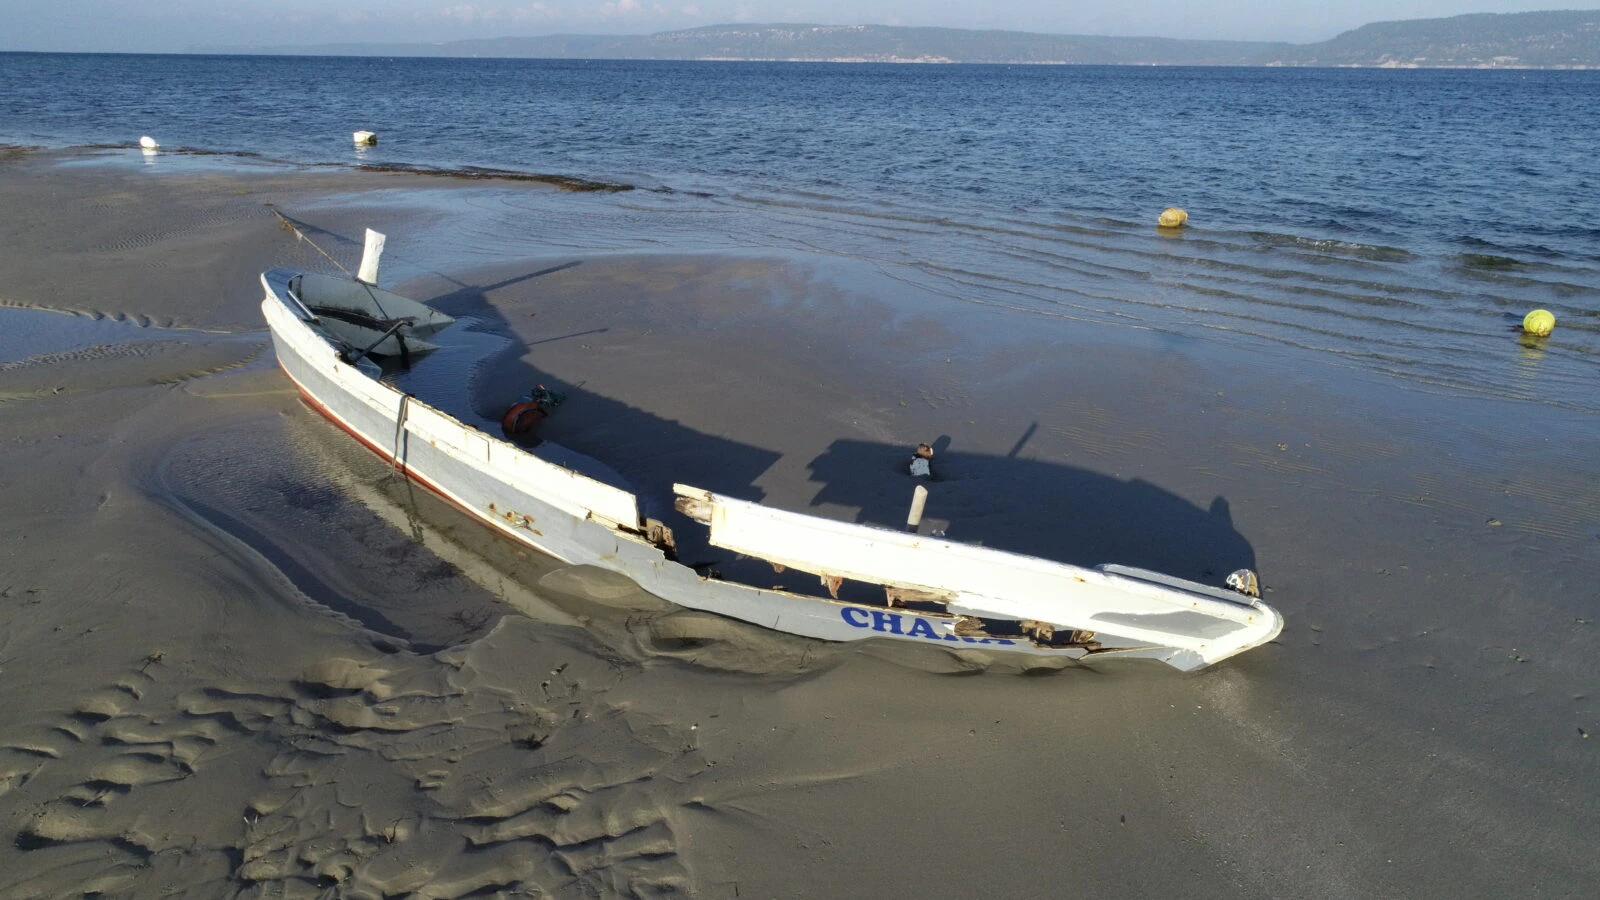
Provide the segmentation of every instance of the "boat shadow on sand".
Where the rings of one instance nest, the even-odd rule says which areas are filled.
[[[815,594],[819,589],[816,577],[792,571],[778,575],[761,560],[741,560],[706,543],[707,529],[672,509],[674,481],[734,497],[817,514],[855,509],[853,522],[902,530],[914,485],[924,483],[931,489],[923,532],[941,529],[948,539],[1083,566],[1116,562],[1216,585],[1234,568],[1256,568],[1253,547],[1234,527],[1227,501],[1219,496],[1204,508],[1146,481],[1115,478],[1086,469],[1020,456],[1032,427],[1007,456],[951,449],[949,437],[936,441],[932,480],[920,482],[906,471],[913,447],[841,437],[808,464],[813,496],[773,497],[756,482],[784,456],[783,452],[701,432],[658,414],[568,382],[529,363],[536,345],[562,338],[521,339],[488,297],[492,291],[579,265],[571,262],[539,268],[489,285],[462,284],[427,303],[510,342],[491,360],[483,360],[473,373],[472,414],[492,421],[530,385],[543,383],[568,395],[565,405],[540,428],[548,443],[534,452],[635,492],[643,514],[666,522],[677,536],[680,561],[705,571],[714,568],[726,578]],[[588,468],[550,447],[551,443],[604,461]],[[848,586],[844,599],[866,599],[865,585]]]
[[[904,527],[914,483],[925,484],[929,491],[922,532],[939,528],[948,539],[1089,567],[1105,563],[1136,566],[1218,586],[1229,570],[1255,567],[1254,550],[1235,528],[1227,501],[1218,495],[1206,509],[1146,481],[1120,479],[1077,467],[1021,457],[954,450],[947,436],[935,442],[931,479],[912,479],[907,473],[911,447],[840,438],[807,465],[813,482],[821,483],[811,505],[856,507],[855,522],[893,528]]]

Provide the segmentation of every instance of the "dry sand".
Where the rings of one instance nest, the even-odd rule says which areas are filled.
[[[17,154],[0,165],[0,304],[0,385],[0,896],[905,896],[1593,896],[1600,888],[1600,715],[1596,706],[1600,507],[1594,418],[1549,407],[1413,389],[1351,371],[1233,352],[1224,344],[1083,327],[924,297],[845,260],[735,253],[569,254],[542,252],[535,220],[522,259],[429,259],[437,218],[406,192],[452,193],[436,180],[366,173],[84,165],[62,155]],[[942,438],[929,525],[959,538],[1081,562],[1143,564],[1213,581],[1239,565],[1257,566],[1289,626],[1275,643],[1191,677],[1153,663],[1109,662],[1024,677],[1004,659],[918,647],[821,644],[663,606],[616,577],[523,554],[406,483],[303,405],[276,367],[257,312],[261,268],[314,261],[260,207],[273,201],[348,253],[364,223],[387,229],[410,293],[511,339],[459,392],[487,416],[538,379],[571,392],[546,436],[603,459],[650,496],[674,478],[796,509],[893,525],[909,488],[897,468],[916,441]]]

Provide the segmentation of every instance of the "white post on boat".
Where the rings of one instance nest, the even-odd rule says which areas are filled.
[[[918,484],[914,489],[913,497],[906,525],[906,532],[911,533],[916,533],[920,524],[928,494],[927,487]]]
[[[378,282],[378,275],[380,259],[385,246],[386,236],[369,228],[366,230],[364,251],[357,276],[357,280],[376,286]]]

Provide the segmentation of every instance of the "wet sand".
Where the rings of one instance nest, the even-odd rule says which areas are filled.
[[[1082,889],[1115,896],[1591,896],[1600,887],[1596,680],[1600,514],[1594,417],[1555,407],[1411,386],[1291,355],[1233,353],[1226,342],[1032,317],[921,294],[888,272],[844,259],[666,247],[652,253],[562,252],[529,220],[520,252],[464,253],[435,206],[484,193],[406,174],[61,164],[59,155],[21,154],[0,162],[0,237],[0,495],[0,895],[356,896],[545,893],[564,896],[1055,896]],[[829,646],[664,606],[613,576],[524,554],[405,482],[305,406],[275,366],[258,314],[260,269],[318,261],[261,208],[270,201],[337,254],[355,254],[363,224],[391,234],[385,280],[493,336],[485,363],[437,377],[460,414],[491,417],[536,380],[570,393],[544,436],[605,461],[649,498],[679,480],[780,506],[884,525],[900,522],[911,485],[899,468],[917,441],[939,441],[927,529],[1073,562],[1138,564],[1217,583],[1231,568],[1254,566],[1289,624],[1278,641],[1194,676],[1130,660],[1025,675],[1007,658],[902,645]],[[1507,355],[1537,380],[1538,357]]]

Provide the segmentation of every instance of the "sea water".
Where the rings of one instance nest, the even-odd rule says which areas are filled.
[[[0,54],[0,144],[129,146],[145,133],[175,147],[306,165],[406,166],[449,172],[485,168],[634,187],[561,207],[495,203],[484,219],[547,229],[551,246],[575,250],[738,248],[814,251],[873,264],[913,290],[1005,310],[1025,329],[1031,315],[1076,319],[1098,326],[1149,330],[1235,349],[1314,358],[1422,386],[1600,410],[1600,72],[1032,66]],[[1549,340],[1521,337],[1515,323],[1540,306],[1560,320]],[[1169,204],[1189,210],[1190,228],[1157,230],[1156,215]],[[378,131],[377,147],[354,149],[351,131]]]

